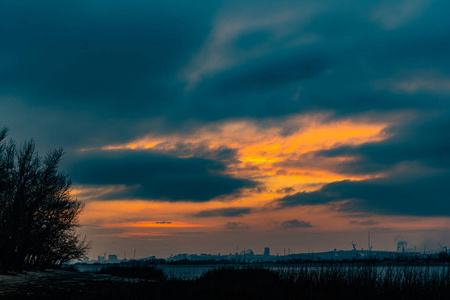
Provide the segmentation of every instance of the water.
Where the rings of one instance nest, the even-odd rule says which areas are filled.
[[[222,267],[222,265],[168,265],[158,265],[157,267],[162,270],[167,277],[171,279],[184,279],[186,280],[195,279],[199,277],[210,270]],[[73,265],[78,272],[98,272],[104,268],[109,266],[109,264],[77,264]]]

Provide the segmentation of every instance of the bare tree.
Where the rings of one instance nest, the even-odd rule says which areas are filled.
[[[22,146],[18,146],[12,139],[8,144],[0,144],[0,271],[22,271],[24,267],[34,267],[45,268],[50,266],[59,265],[72,259],[82,258],[89,247],[89,243],[78,235],[75,229],[78,227],[77,218],[84,208],[83,203],[74,198],[70,193],[71,182],[68,176],[58,170],[58,166],[64,153],[62,149],[50,150],[44,159],[37,154],[33,140],[25,141]],[[0,142],[5,139],[8,130],[4,129],[0,131]]]

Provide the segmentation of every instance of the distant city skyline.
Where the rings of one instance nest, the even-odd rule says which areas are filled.
[[[92,261],[96,258],[104,257],[103,260],[110,260],[106,257],[113,256],[113,260],[133,259],[154,258],[160,258],[165,259],[180,255],[199,256],[207,255],[210,256],[227,256],[244,255],[244,252],[259,256],[288,256],[292,254],[309,254],[338,251],[354,251],[362,253],[369,252],[413,253],[430,254],[436,254],[442,252],[448,252],[448,246],[442,244],[439,240],[435,246],[433,243],[419,247],[415,244],[409,244],[406,240],[397,239],[396,246],[392,249],[374,249],[370,242],[370,231],[368,234],[367,248],[361,247],[352,241],[347,249],[340,249],[336,248],[332,249],[315,251],[314,249],[308,249],[308,251],[297,251],[296,249],[286,248],[282,248],[280,252],[275,252],[269,247],[265,247],[261,249],[253,249],[237,246],[234,252],[219,251],[214,253],[201,251],[192,253],[188,252],[171,253],[167,256],[158,256],[149,254],[145,255],[137,255],[137,249],[127,255],[127,251],[112,253],[104,252],[97,256],[92,256]]]
[[[111,254],[105,253],[92,258],[86,257],[79,261],[74,261],[71,263],[116,263],[139,260],[161,260],[177,262],[178,261],[190,260],[196,262],[217,261],[254,262],[263,261],[294,260],[298,259],[305,260],[356,260],[373,259],[378,260],[393,259],[438,259],[440,255],[448,255],[449,252],[446,246],[441,246],[439,250],[429,249],[406,248],[407,245],[399,246],[396,251],[386,251],[362,249],[356,249],[349,250],[335,249],[328,251],[302,253],[292,252],[288,249],[283,249],[283,253],[270,253],[270,247],[264,247],[264,253],[259,253],[250,249],[240,250],[239,252],[231,253],[182,253],[172,254],[168,257],[147,256],[138,258],[122,256],[119,254]]]

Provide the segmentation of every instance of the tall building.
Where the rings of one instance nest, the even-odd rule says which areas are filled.
[[[111,262],[117,262],[118,260],[118,259],[117,255],[111,254],[108,256],[108,261]]]
[[[269,247],[265,247],[264,250],[264,256],[270,256],[270,248]]]

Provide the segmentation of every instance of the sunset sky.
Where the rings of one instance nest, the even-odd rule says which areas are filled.
[[[79,231],[94,243],[89,258],[105,253],[128,255],[166,257],[173,253],[230,253],[245,248],[261,254],[266,246],[275,254],[289,248],[291,253],[351,249],[352,240],[361,248],[367,248],[367,231],[371,233],[372,244],[375,250],[396,250],[397,241],[406,241],[410,249],[438,249],[438,242],[450,246],[450,6],[449,0],[350,1],[118,1],[114,0],[44,1],[0,1],[0,127],[7,126],[11,137],[19,142],[33,137],[41,154],[55,147],[64,147],[66,154],[60,168],[72,177],[74,196],[86,202]]]

